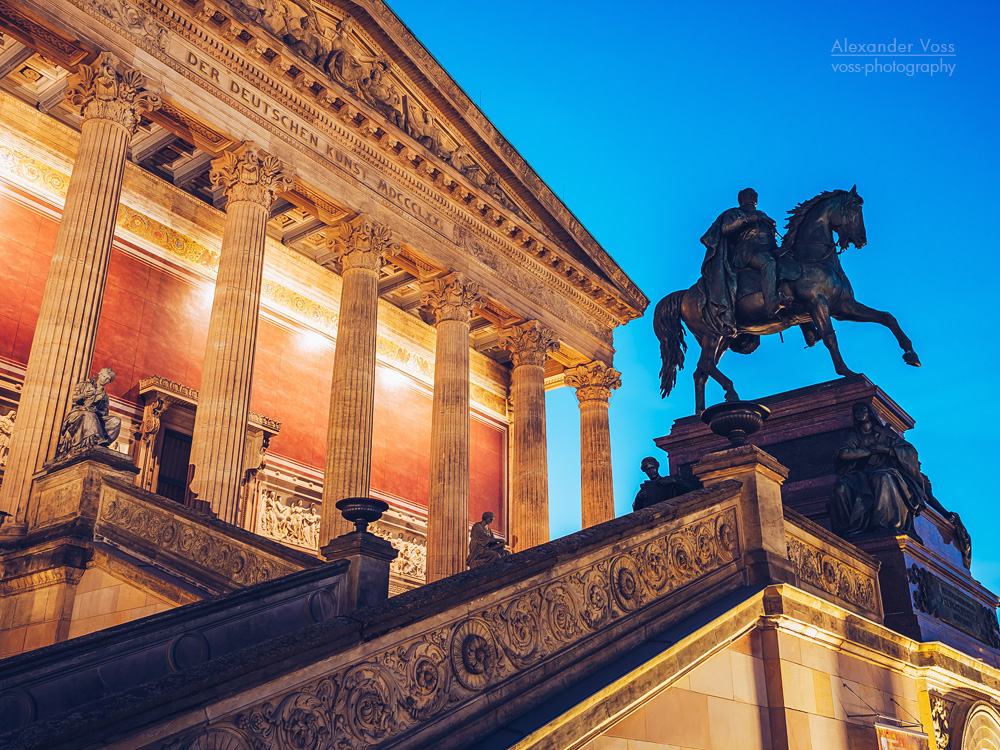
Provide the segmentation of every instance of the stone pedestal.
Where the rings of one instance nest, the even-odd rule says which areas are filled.
[[[998,597],[973,579],[960,563],[956,566],[931,547],[904,536],[883,535],[854,539],[854,544],[880,562],[879,576],[886,625],[896,631],[919,641],[940,641],[992,663],[1000,657],[1000,634],[996,613]],[[922,519],[926,522],[940,525],[945,533],[950,524],[931,509]]]
[[[324,476],[320,547],[352,528],[336,509],[336,502],[349,497],[364,497],[369,494],[370,482],[375,381],[378,287],[378,273],[386,256],[398,253],[400,245],[392,241],[389,228],[363,214],[340,225],[338,236],[330,240],[329,251],[343,263],[343,284],[335,351]]]
[[[545,328],[534,320],[521,325],[499,330],[500,341],[511,353],[513,369],[510,388],[513,411],[511,431],[512,455],[510,474],[511,490],[510,525],[511,546],[516,553],[545,542],[549,540],[547,454],[545,412],[544,366],[548,352],[555,350],[558,346],[554,331]]]
[[[191,493],[226,523],[237,524],[250,400],[259,312],[267,221],[275,194],[290,189],[291,183],[278,159],[262,152],[251,142],[213,162],[212,183],[225,188],[228,202],[218,274],[209,328],[199,401],[192,441],[191,462]]]
[[[706,488],[727,480],[740,481],[743,485],[739,504],[741,539],[748,585],[759,585],[776,582],[795,582],[795,573],[789,561],[783,508],[781,498],[781,486],[789,471],[769,454],[753,445],[745,445],[705,455],[693,468],[693,472]]]
[[[974,580],[963,561],[961,537],[953,521],[928,505],[914,523],[921,541],[883,531],[850,538],[849,542],[873,557],[881,565],[878,575],[886,626],[920,641],[939,641],[995,663],[1000,645],[1000,635],[996,615],[997,597]],[[787,468],[787,480],[779,489],[782,503],[828,530],[831,526],[827,505],[837,477],[834,467],[834,457],[853,431],[853,406],[860,401],[871,405],[880,419],[900,435],[913,426],[914,420],[881,389],[861,374],[758,399],[772,411],[762,429],[748,439],[758,447],[746,446],[745,450],[765,451]],[[670,472],[707,478],[740,478],[731,473],[721,473],[714,467],[727,452],[725,439],[715,435],[696,416],[676,420],[669,435],[655,440],[657,446],[669,452]],[[962,511],[947,498],[937,498],[950,510]]]
[[[852,426],[852,406],[860,401],[872,404],[881,419],[900,434],[913,427],[913,419],[881,389],[862,375],[858,375],[755,399],[772,411],[761,430],[748,438],[749,442],[762,448],[788,468],[788,477],[782,488],[782,497],[785,504],[826,528],[830,528],[827,504],[836,476],[833,465],[833,456],[849,434]],[[690,476],[691,466],[707,453],[726,449],[729,444],[726,439],[712,433],[699,417],[694,415],[676,420],[669,435],[655,439],[657,446],[668,453],[670,473]]]
[[[486,303],[486,295],[477,283],[468,281],[459,273],[423,284],[422,301],[433,314],[437,331],[431,432],[426,581],[430,582],[466,570],[469,530],[469,364],[470,360],[469,329],[472,310]]]
[[[610,432],[608,411],[611,391],[621,386],[620,373],[598,361],[568,370],[565,374],[565,381],[567,385],[576,389],[580,407],[581,433],[581,481],[582,527],[586,528],[615,518],[611,458]]]
[[[32,478],[55,452],[61,424],[74,386],[90,374],[128,149],[142,114],[159,106],[159,96],[141,90],[144,80],[138,71],[121,65],[115,56],[104,52],[92,66],[82,65],[68,93],[70,101],[81,109],[83,118],[80,142],[54,247],[10,445],[0,497],[0,509],[11,514],[1,533],[5,536],[26,533]]]
[[[321,555],[329,561],[346,559],[350,561],[350,567],[348,571],[342,612],[349,612],[362,607],[388,599],[390,565],[398,555],[397,550],[388,542],[369,532],[355,531],[335,538],[320,549]]]
[[[131,483],[138,472],[129,456],[103,447],[96,447],[58,458],[45,464],[44,473],[37,478],[33,486],[29,527],[31,535],[39,530],[80,520],[91,527],[97,516],[103,478],[112,477]]]

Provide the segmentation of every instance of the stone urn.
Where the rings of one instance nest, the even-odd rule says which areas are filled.
[[[701,415],[702,421],[706,423],[714,433],[726,438],[735,446],[745,445],[748,436],[759,431],[770,414],[770,410],[761,404],[743,401],[734,401],[721,403],[708,408]]]
[[[344,518],[355,525],[355,532],[367,532],[368,525],[380,519],[384,512],[388,510],[389,506],[385,501],[366,497],[355,497],[353,498],[345,498],[337,502],[335,507],[339,510]]]

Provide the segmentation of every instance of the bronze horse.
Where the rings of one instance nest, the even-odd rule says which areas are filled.
[[[759,336],[777,333],[796,325],[801,327],[808,347],[822,340],[829,350],[836,372],[843,377],[854,374],[843,361],[831,319],[878,323],[890,329],[896,338],[907,364],[921,366],[911,342],[890,313],[876,310],[856,301],[851,285],[840,264],[839,256],[851,243],[860,250],[866,243],[861,197],[854,186],[850,191],[838,190],[824,192],[791,210],[781,248],[788,248],[779,261],[782,292],[793,300],[775,319],[766,316],[761,292],[738,295],[735,307],[737,330],[735,336],[727,337],[710,332],[702,319],[703,295],[698,285],[666,295],[656,306],[653,321],[654,331],[660,343],[661,357],[661,397],[666,397],[675,386],[677,370],[683,368],[686,346],[682,321],[700,344],[701,352],[695,372],[696,412],[700,414],[705,409],[705,386],[710,376],[724,388],[726,401],[740,400],[732,382],[716,367],[727,348],[742,354],[750,354],[759,346]],[[740,289],[753,288],[755,274],[740,271]]]

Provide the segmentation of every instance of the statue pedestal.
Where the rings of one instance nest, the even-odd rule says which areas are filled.
[[[398,555],[397,550],[388,542],[367,531],[355,531],[332,539],[327,545],[320,549],[320,554],[328,561],[347,559],[351,562],[347,577],[343,611],[347,612],[388,599],[390,566],[392,562]]]
[[[933,508],[927,507],[914,523],[922,542],[889,532],[864,535],[848,540],[881,562],[879,577],[886,625],[903,634],[921,641],[939,640],[993,664],[1000,663],[1000,638],[996,617],[997,597],[974,580],[963,562],[961,547],[953,524]],[[788,478],[781,487],[782,503],[829,530],[831,526],[827,505],[837,476],[834,467],[834,456],[853,431],[853,405],[861,401],[871,405],[882,421],[902,436],[915,422],[895,401],[862,374],[758,399],[772,413],[760,431],[747,439],[788,468]],[[669,435],[654,440],[657,446],[668,453],[670,472],[688,478],[701,473],[698,463],[708,454],[729,448],[728,441],[714,433],[695,415],[676,420]],[[962,507],[952,507],[950,498],[942,503],[950,510],[961,512]]]
[[[103,477],[113,477],[131,483],[138,472],[131,457],[105,447],[95,447],[77,452],[44,463],[44,472],[35,479],[32,488],[31,511],[28,518],[29,534],[46,527],[75,522],[79,519],[92,526],[97,514]]]

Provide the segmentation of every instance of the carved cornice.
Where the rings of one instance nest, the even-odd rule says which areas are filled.
[[[213,161],[209,177],[214,186],[223,187],[230,203],[245,201],[255,203],[269,210],[276,194],[290,190],[292,186],[292,179],[284,170],[284,166],[278,158],[263,151],[254,143],[247,142],[234,152],[227,152],[219,159]]]
[[[478,282],[468,281],[461,273],[452,273],[445,277],[425,282],[421,285],[421,303],[433,313],[435,324],[445,321],[457,321],[469,324],[473,310],[482,308],[488,301],[486,290]]]
[[[556,332],[535,321],[529,321],[520,325],[500,329],[498,333],[500,344],[509,351],[515,367],[525,365],[544,366],[548,353],[559,350],[559,345]]]
[[[116,56],[103,51],[93,65],[80,65],[76,76],[66,91],[66,96],[70,103],[79,109],[84,120],[97,119],[109,120],[123,127],[133,136],[136,131],[142,114],[157,109],[161,103],[159,95],[144,90],[145,78],[138,70],[122,65]]]
[[[569,294],[579,308],[567,321],[577,325],[601,327],[590,332],[610,344],[610,328],[639,316],[648,301],[639,293],[638,302],[622,303],[610,282],[593,278],[593,271],[569,257],[529,222],[517,216],[449,162],[415,144],[409,134],[388,135],[380,125],[383,115],[374,113],[367,103],[348,104],[353,97],[346,89],[333,94],[324,76],[308,75],[317,82],[307,88],[299,85],[310,63],[281,44],[271,43],[265,30],[236,20],[227,5],[199,2],[194,13],[180,12],[159,0],[135,0],[146,11],[177,35],[198,46],[218,64],[274,97],[290,111],[299,114],[327,134],[336,134],[351,150],[362,148],[365,167],[400,172],[409,186],[456,222],[474,222],[473,230],[496,244],[503,256],[563,295]],[[136,35],[136,42],[161,59],[167,56],[146,36]],[[228,103],[270,129],[273,123],[235,101]],[[217,95],[217,89],[181,67],[181,74],[197,85]],[[88,5],[89,0],[72,0],[106,23],[121,27]],[[288,141],[310,159],[322,160],[293,138]],[[545,308],[564,318],[568,311],[544,301]],[[575,317],[584,311],[594,319],[585,323]],[[603,262],[624,276],[609,259]],[[572,219],[572,215],[563,206],[563,214]],[[274,63],[284,57],[282,66]]]
[[[186,404],[192,406],[197,406],[200,391],[191,387],[157,376],[151,376],[140,380],[138,390],[141,396],[154,391],[164,401],[172,403]],[[251,411],[249,415],[248,423],[274,435],[280,431],[281,422]]]
[[[599,360],[564,371],[564,378],[565,384],[576,389],[578,399],[581,403],[593,400],[607,402],[610,398],[612,390],[621,387],[621,373]]]
[[[337,234],[328,241],[328,248],[334,260],[341,262],[345,271],[352,268],[359,268],[376,271],[382,267],[386,256],[393,256],[400,252],[400,243],[393,241],[391,229],[365,214],[361,214],[352,220],[343,222],[337,227]]]

